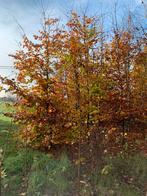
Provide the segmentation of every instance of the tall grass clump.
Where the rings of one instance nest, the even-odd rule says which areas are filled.
[[[29,176],[28,183],[27,195],[31,196],[32,195],[36,196],[47,195],[65,195],[69,192],[72,185],[72,169],[71,164],[66,155],[64,153],[60,158],[56,159],[54,158],[50,155],[42,154],[43,153],[37,153],[34,157],[33,159],[33,163],[31,168]]]
[[[100,196],[106,195],[133,196],[145,196],[147,189],[146,185],[147,181],[147,159],[144,155],[140,154],[129,155],[125,154],[122,153],[114,157],[110,156],[106,156],[104,162],[105,163],[99,169],[98,167],[92,176],[92,182],[94,182],[94,186],[96,187],[96,191],[98,192]]]

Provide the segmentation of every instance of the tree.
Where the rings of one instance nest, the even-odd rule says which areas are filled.
[[[14,65],[18,72],[17,78],[11,80],[3,78],[3,82],[9,85],[9,91],[10,91],[17,95],[18,100],[15,105],[16,109],[16,112],[13,116],[14,120],[22,124],[23,128],[20,135],[24,141],[31,145],[35,147],[45,147],[50,148],[51,144],[58,138],[58,130],[63,131],[60,135],[64,132],[62,125],[57,123],[59,121],[64,123],[64,114],[62,111],[62,102],[63,97],[60,95],[56,89],[56,86],[60,84],[56,82],[54,76],[56,70],[55,69],[58,63],[58,57],[57,53],[60,49],[64,40],[64,37],[62,33],[58,28],[58,19],[50,19],[45,21],[42,31],[40,31],[39,35],[34,35],[35,42],[30,41],[26,36],[24,36],[22,46],[22,50],[17,51],[15,55],[11,55],[15,61]]]
[[[42,29],[38,35],[34,35],[34,40],[30,40],[27,36],[23,36],[22,49],[11,55],[15,61],[14,65],[18,73],[16,79],[1,78],[2,82],[9,86],[9,91],[17,95],[17,100],[15,105],[16,109],[12,116],[14,120],[22,125],[19,135],[23,141],[35,148],[42,148],[47,150],[56,144],[68,144],[79,143],[78,149],[80,155],[81,144],[85,143],[94,149],[106,147],[109,148],[109,141],[118,147],[125,143],[127,137],[131,138],[133,131],[137,129],[138,123],[144,121],[145,117],[145,106],[144,108],[146,94],[145,90],[146,56],[146,48],[143,36],[137,38],[130,22],[130,17],[128,20],[128,25],[126,29],[113,28],[112,39],[106,39],[100,22],[96,17],[80,16],[73,11],[70,18],[64,28],[60,26],[58,19],[45,19]],[[144,122],[140,126],[144,133]]]

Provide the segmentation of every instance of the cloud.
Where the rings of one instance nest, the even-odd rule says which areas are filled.
[[[35,33],[40,28],[41,22],[42,13],[41,12],[41,5],[36,3],[35,4],[35,0],[29,0],[31,1],[25,0],[6,0],[1,2],[0,13],[0,62],[0,66],[9,66],[13,64],[12,59],[7,54],[14,53],[17,48],[18,50],[18,43],[22,38],[22,32],[20,28],[19,27],[18,23],[22,26],[24,30],[27,35],[31,35]],[[9,75],[11,74],[11,70],[4,69],[4,70],[0,69],[0,74],[3,75]],[[56,11],[52,9],[52,3],[49,8],[49,13],[54,12],[54,15],[59,15],[58,12],[59,12],[56,8]]]
[[[0,0],[1,4],[0,9],[0,60],[0,66],[5,66],[12,65],[12,61],[8,55],[10,53],[15,52],[18,47],[17,42],[21,41],[21,31],[18,26],[17,22],[21,24],[27,34],[31,35],[38,31],[40,27],[41,19],[41,11],[42,9],[41,0],[3,0],[5,1]],[[102,9],[107,12],[108,12],[113,3],[113,0],[42,0],[44,9],[48,11],[48,15],[54,17],[59,17],[64,18],[67,12],[72,9],[76,9],[83,12],[86,7],[88,11],[87,15],[88,14],[93,14],[97,11],[99,11]],[[141,0],[122,0],[124,2],[127,4],[132,2],[132,7],[134,8],[141,3]],[[6,73],[10,74],[10,70],[6,70],[2,71],[0,68],[0,73]],[[117,2],[121,3],[121,0]],[[147,3],[147,0],[143,0],[146,1]]]
[[[21,39],[21,31],[17,23],[20,23],[24,30],[29,36],[37,32],[40,27],[41,20],[42,14],[42,7],[45,9],[50,17],[58,17],[64,19],[65,15],[71,10],[74,9],[79,11],[79,14],[87,8],[87,14],[95,14],[97,10],[99,14],[102,10],[107,13],[113,7],[113,3],[115,0],[4,0],[0,0],[0,66],[9,66],[13,65],[13,60],[7,55],[10,53],[14,53],[17,48],[18,50],[18,43]],[[121,4],[120,9],[124,9],[123,4],[124,2],[127,6],[129,4],[132,10],[141,4],[141,0],[118,0],[118,3]],[[8,76],[12,74],[12,69],[0,69],[0,75]],[[144,3],[147,7],[147,0],[144,0]],[[40,3],[43,2],[43,5]]]

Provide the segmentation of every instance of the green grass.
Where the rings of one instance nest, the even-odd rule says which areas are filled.
[[[109,195],[132,196],[145,196],[146,192],[147,172],[147,159],[144,155],[138,154],[131,155],[129,154],[118,154],[116,157],[106,156],[105,161],[101,169],[97,167],[97,171],[92,175],[92,179],[94,177],[95,183],[101,194],[99,195],[106,195],[104,194],[109,193]]]
[[[16,184],[19,186],[18,180],[19,182],[19,177],[17,176],[12,175],[11,179],[10,180],[9,171],[7,171],[7,167],[8,163],[12,164],[11,163],[10,159],[13,157],[16,157],[16,153],[18,152],[17,143],[18,143],[14,137],[14,132],[17,128],[17,126],[13,124],[11,118],[5,116],[3,113],[14,111],[11,105],[11,103],[8,103],[0,102],[0,149],[4,150],[3,151],[2,158],[2,169],[4,169],[6,175],[4,179],[2,179],[3,187],[2,194],[6,195],[10,195],[10,194],[10,192],[8,190],[10,186],[8,185],[11,184],[15,190]],[[12,166],[11,164],[11,168],[15,167],[15,166],[14,162]],[[12,193],[11,195],[13,195],[13,190],[11,193]]]
[[[7,117],[3,114],[1,113],[12,112],[13,110],[13,109],[11,105],[11,103],[7,103],[5,104],[4,102],[0,102],[0,139],[1,137],[0,142],[0,148],[2,148],[4,152],[4,154],[11,153],[13,153],[17,150],[14,150],[15,148],[16,141],[14,140],[13,135],[14,132],[17,127],[12,121],[11,118]],[[9,106],[7,105],[10,104]]]
[[[3,151],[2,168],[5,172],[5,176],[2,180],[2,195],[7,196],[16,196],[22,193],[29,195],[38,196],[46,193],[50,195],[60,194],[60,195],[66,192],[70,184],[70,180],[66,178],[65,174],[69,169],[71,167],[70,163],[65,155],[60,158],[61,159],[55,160],[53,157],[46,154],[23,147],[21,143],[15,138],[15,134],[19,128],[12,122],[11,118],[5,116],[1,113],[10,112],[14,111],[10,102],[10,105],[0,102],[0,147]]]
[[[28,196],[42,196],[46,195],[53,196],[68,196],[78,194],[73,190],[80,187],[77,186],[77,177],[75,174],[75,167],[69,160],[66,154],[62,154],[62,156],[57,159],[50,155],[30,149],[24,148],[22,144],[16,139],[15,134],[18,130],[18,126],[13,123],[11,119],[7,117],[0,113],[0,149],[3,149],[2,169],[5,175],[2,179],[2,196],[18,196],[22,193]],[[84,179],[79,190],[81,196],[91,196],[94,189],[98,192],[96,194],[100,196],[145,196],[145,185],[147,181],[147,159],[139,154],[131,156],[126,157],[122,155],[116,157],[112,157],[108,156],[103,160],[103,165],[99,166],[92,174],[89,172],[84,171],[83,173],[85,174]],[[11,103],[9,107],[4,103],[0,101],[0,112],[9,112],[14,110]]]

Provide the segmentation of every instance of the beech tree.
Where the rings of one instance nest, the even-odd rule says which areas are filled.
[[[17,96],[17,100],[15,104],[16,109],[14,114],[10,114],[16,122],[22,124],[18,136],[27,144],[34,148],[39,148],[49,150],[53,146],[57,144],[73,144],[79,142],[80,145],[91,138],[90,142],[90,146],[96,146],[100,148],[106,147],[109,148],[109,141],[112,146],[120,147],[127,141],[133,141],[133,133],[140,128],[145,138],[145,120],[146,76],[146,48],[143,36],[137,39],[134,32],[129,29],[116,29],[112,35],[112,39],[106,39],[100,22],[96,17],[80,16],[76,13],[72,11],[71,17],[63,29],[59,23],[59,19],[45,19],[42,30],[36,35],[34,35],[34,40],[30,40],[27,36],[23,36],[22,49],[17,51],[14,55],[10,56],[14,58],[14,65],[17,71],[17,78],[11,79],[1,77],[1,81],[9,86],[8,90]]]
[[[18,72],[17,76],[14,80],[4,79],[5,83],[9,85],[9,90],[16,94],[18,98],[16,105],[15,103],[16,112],[13,116],[15,121],[20,122],[23,127],[20,136],[27,144],[31,144],[35,147],[46,147],[50,148],[51,143],[56,140],[58,134],[57,122],[62,122],[58,124],[63,129],[62,123],[64,122],[64,113],[62,110],[62,102],[63,97],[58,92],[56,86],[61,84],[56,82],[55,78],[53,77],[55,73],[55,68],[58,63],[58,56],[57,52],[61,50],[60,49],[64,40],[64,37],[61,30],[59,30],[57,25],[58,21],[57,19],[50,19],[45,21],[42,31],[39,32],[39,35],[34,35],[35,42],[30,41],[28,37],[24,36],[22,44],[22,50],[17,51],[15,55],[11,55],[15,61],[14,65]],[[62,135],[63,131],[60,135]]]

